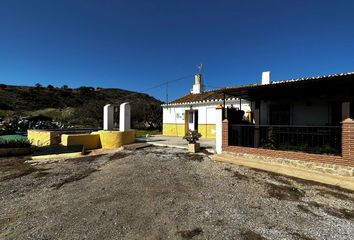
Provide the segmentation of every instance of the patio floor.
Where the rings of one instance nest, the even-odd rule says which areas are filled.
[[[156,146],[163,146],[180,148],[187,149],[188,147],[188,142],[180,137],[174,137],[159,135],[151,135],[153,136],[145,137],[140,137],[136,139],[139,141],[146,142]],[[206,149],[209,151],[214,152],[215,150],[215,139],[211,139],[201,138],[199,141],[201,147]]]

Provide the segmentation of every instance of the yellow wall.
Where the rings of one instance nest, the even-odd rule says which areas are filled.
[[[204,138],[215,138],[216,136],[216,125],[214,124],[198,124],[198,131],[202,136]]]
[[[64,146],[83,145],[85,149],[89,150],[94,149],[96,149],[101,147],[100,139],[100,135],[96,134],[63,134],[61,138],[62,145]]]
[[[72,153],[68,153],[56,154],[42,155],[36,156],[32,156],[32,159],[35,160],[45,159],[62,158],[67,158],[80,157],[82,154],[82,152],[76,152]]]
[[[79,145],[83,145],[85,149],[96,149],[101,147],[104,148],[118,148],[124,145],[134,143],[135,139],[135,130],[128,131],[124,132],[116,131],[102,131],[94,132],[90,134],[63,134],[57,131],[37,130],[28,130],[28,139],[32,145],[37,146],[42,146],[57,145],[61,142],[65,146]]]
[[[166,136],[176,136],[183,137],[185,134],[185,124],[168,124],[164,123],[163,126],[163,135]],[[214,138],[217,136],[215,135],[216,125],[214,124],[198,124],[198,132],[201,133],[203,138]]]
[[[122,132],[118,131],[98,131],[99,136],[100,136],[102,148],[106,148],[110,149],[114,148],[118,148],[124,145],[134,143],[135,139],[135,130],[131,130],[129,131]]]
[[[164,123],[163,126],[163,135],[168,136],[178,136],[182,137],[185,136],[185,124],[172,124]]]
[[[54,131],[54,132],[43,130],[28,130],[28,134],[27,137],[31,144],[35,146],[41,146],[58,145],[60,142],[60,137],[61,133],[59,132]]]

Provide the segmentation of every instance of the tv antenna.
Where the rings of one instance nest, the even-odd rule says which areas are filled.
[[[204,68],[202,62],[201,64],[197,66],[197,68],[199,71],[199,73],[203,73],[202,72]]]

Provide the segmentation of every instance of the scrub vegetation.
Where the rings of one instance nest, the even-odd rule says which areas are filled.
[[[30,142],[26,139],[8,140],[4,140],[0,138],[0,148],[25,148],[30,147]]]
[[[66,125],[71,125],[77,127],[101,127],[103,119],[103,106],[109,103],[118,104],[125,102],[130,102],[132,111],[133,126],[137,128],[146,128],[159,127],[162,117],[162,113],[158,112],[162,102],[146,94],[119,89],[111,89],[87,87],[85,86],[78,88],[72,89],[67,86],[56,88],[52,86],[44,87],[37,83],[34,87],[14,86],[3,85],[0,88],[0,120],[17,116],[35,116],[40,115],[52,118],[53,120],[62,122]]]

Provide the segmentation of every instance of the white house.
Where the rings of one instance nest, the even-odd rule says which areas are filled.
[[[216,138],[216,110],[217,106],[222,106],[228,109],[225,114],[233,115],[237,112],[241,113],[244,121],[251,121],[251,108],[249,102],[232,96],[223,94],[218,91],[204,91],[201,74],[197,74],[195,77],[195,82],[190,93],[169,103],[162,105],[163,109],[163,135],[168,136],[184,136],[188,130],[197,130],[205,138]]]

